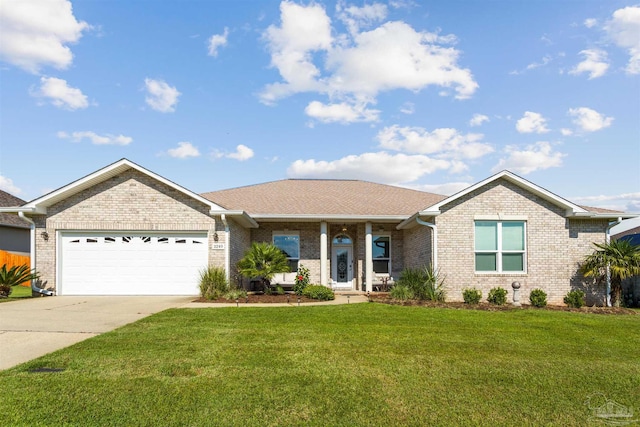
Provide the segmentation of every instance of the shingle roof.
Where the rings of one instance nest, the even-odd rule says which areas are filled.
[[[201,196],[227,209],[245,211],[250,215],[270,214],[281,215],[350,215],[373,216],[410,216],[422,209],[443,200],[446,196],[398,187],[357,180],[325,180],[303,179],[288,179],[260,184],[205,193]]]
[[[28,228],[27,223],[19,218],[16,214],[0,213],[0,225],[12,226],[15,227]],[[26,203],[25,201],[8,193],[4,191],[0,190],[0,207],[15,207],[20,206]]]

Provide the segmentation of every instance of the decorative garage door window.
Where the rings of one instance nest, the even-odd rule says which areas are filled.
[[[103,243],[108,244],[112,243],[135,244],[143,244],[152,243],[167,244],[171,243],[182,244],[189,244],[198,245],[206,243],[206,238],[199,237],[187,238],[180,237],[176,238],[177,237],[135,236],[106,236],[104,237],[100,236],[98,237],[83,237],[71,240],[67,243],[73,244],[92,243]]]

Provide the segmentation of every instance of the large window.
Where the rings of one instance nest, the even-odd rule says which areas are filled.
[[[526,223],[522,221],[475,221],[475,272],[525,272],[525,266],[526,254],[525,229]]]
[[[283,252],[288,259],[291,272],[296,272],[298,268],[298,264],[300,257],[299,235],[290,233],[274,233],[273,238],[273,244]]]
[[[390,237],[387,235],[373,235],[372,243],[373,243],[372,251],[373,263],[373,269],[375,274],[390,274],[391,270],[390,261],[391,261],[390,254]]]

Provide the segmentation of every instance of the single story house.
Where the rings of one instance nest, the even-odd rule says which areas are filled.
[[[23,255],[29,255],[30,251],[30,238],[29,225],[14,214],[4,213],[0,213],[0,250]],[[4,191],[0,190],[0,207],[10,207],[24,205],[25,201]]]
[[[294,272],[301,264],[310,270],[310,281],[341,290],[374,292],[380,283],[396,280],[404,268],[419,268],[431,264],[444,275],[448,300],[462,300],[462,289],[476,286],[486,296],[490,288],[500,286],[511,292],[511,282],[520,281],[524,298],[533,287],[546,290],[549,303],[561,303],[568,290],[587,286],[578,271],[578,263],[593,250],[592,242],[604,242],[612,221],[634,215],[579,206],[510,172],[502,171],[449,197],[409,189],[354,180],[306,180],[290,179],[201,194],[197,194],[124,158],[52,192],[13,209],[4,209],[18,214],[31,225],[32,259],[45,285],[60,295],[197,295],[199,270],[208,265],[223,266],[232,281],[237,277],[235,266],[253,242],[271,242],[285,251]],[[292,283],[293,273],[276,276],[276,282]],[[603,301],[604,290],[598,289],[594,295]]]

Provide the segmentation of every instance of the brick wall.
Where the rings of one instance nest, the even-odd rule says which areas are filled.
[[[492,287],[501,286],[509,292],[508,299],[512,300],[512,282],[517,281],[521,283],[521,302],[528,302],[529,292],[535,288],[541,288],[547,293],[549,304],[562,304],[564,295],[571,289],[588,287],[577,271],[579,262],[592,251],[592,242],[604,242],[607,220],[577,220],[564,218],[565,210],[503,179],[491,183],[443,207],[442,214],[436,217],[438,229],[438,260],[440,269],[445,276],[449,300],[455,301],[462,300],[462,290],[467,287],[475,287],[482,290],[484,299]],[[523,274],[499,274],[475,273],[474,248],[474,215],[498,215],[527,216],[527,272]],[[589,289],[592,303],[598,298],[601,304],[605,295],[603,289]]]
[[[220,236],[224,228],[208,215],[209,207],[166,185],[134,170],[129,170],[76,194],[49,207],[46,215],[35,215],[36,231],[37,268],[47,288],[55,288],[56,258],[56,231],[75,230],[107,231],[112,230],[143,231],[193,231],[208,232],[210,245],[213,241],[213,233],[217,231]],[[209,261],[214,265],[224,265],[224,253],[209,252]],[[47,231],[50,237],[47,241],[41,238],[41,231]]]

